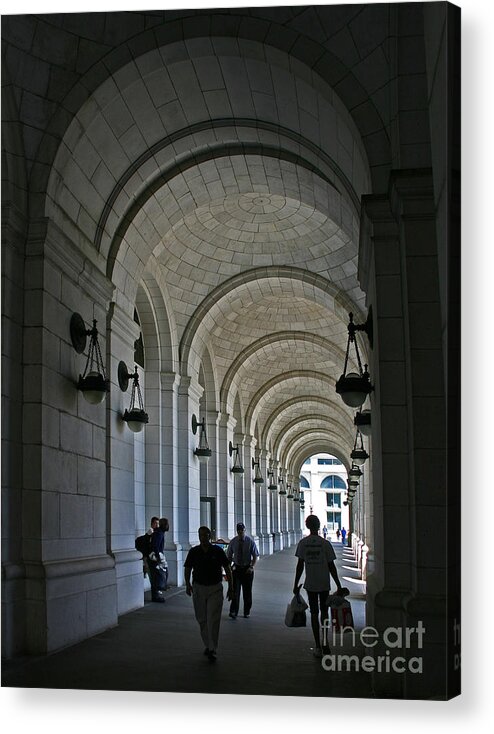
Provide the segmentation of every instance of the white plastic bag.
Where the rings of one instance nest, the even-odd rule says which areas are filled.
[[[287,606],[285,618],[285,625],[289,627],[299,627],[306,626],[306,616],[305,611],[308,607],[308,605],[299,592],[298,594],[294,595],[291,601]]]

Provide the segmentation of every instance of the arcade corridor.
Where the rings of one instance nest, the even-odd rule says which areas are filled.
[[[211,665],[202,654],[202,645],[191,602],[182,589],[169,590],[165,605],[148,603],[141,609],[121,617],[118,626],[85,642],[50,656],[4,664],[2,685],[6,686],[127,690],[311,696],[372,697],[369,674],[364,673],[326,672],[312,654],[312,637],[308,614],[306,628],[295,629],[284,626],[285,609],[291,595],[295,565],[294,547],[261,559],[256,568],[253,609],[250,619],[229,620],[227,601],[223,606],[218,660]],[[349,587],[356,629],[364,627],[364,588],[350,547],[343,550],[340,543],[334,542],[340,579]],[[242,676],[238,675],[239,662],[242,667]]]

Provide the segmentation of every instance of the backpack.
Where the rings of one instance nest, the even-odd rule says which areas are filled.
[[[144,558],[150,555],[151,549],[151,540],[152,536],[148,534],[144,534],[144,535],[137,537],[135,541],[135,546],[136,550],[140,552]]]

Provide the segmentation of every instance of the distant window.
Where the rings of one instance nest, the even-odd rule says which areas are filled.
[[[328,507],[336,507],[341,508],[341,493],[339,492],[327,492],[326,494],[327,498],[327,502],[326,503]]]
[[[318,461],[318,465],[341,465],[342,463],[341,461],[335,458],[318,458],[317,463]]]
[[[300,483],[300,487],[302,488],[309,489],[310,487],[309,483],[305,477],[301,476],[300,477],[299,479]]]
[[[324,478],[321,484],[321,489],[346,489],[346,485],[344,481],[341,477],[334,475],[329,475]]]

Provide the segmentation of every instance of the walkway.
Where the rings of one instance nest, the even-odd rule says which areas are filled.
[[[369,673],[327,672],[312,654],[312,637],[309,620],[306,628],[287,628],[284,624],[286,605],[290,599],[295,567],[294,547],[260,559],[256,567],[253,610],[249,619],[228,617],[228,603],[224,603],[217,662],[211,664],[202,654],[203,648],[191,601],[182,588],[169,591],[165,605],[148,603],[141,609],[120,618],[118,626],[70,648],[47,656],[2,664],[2,685],[6,687],[188,692],[311,696],[372,697]],[[335,542],[338,571],[343,584],[349,586],[356,629],[365,626],[363,586],[350,550]]]

